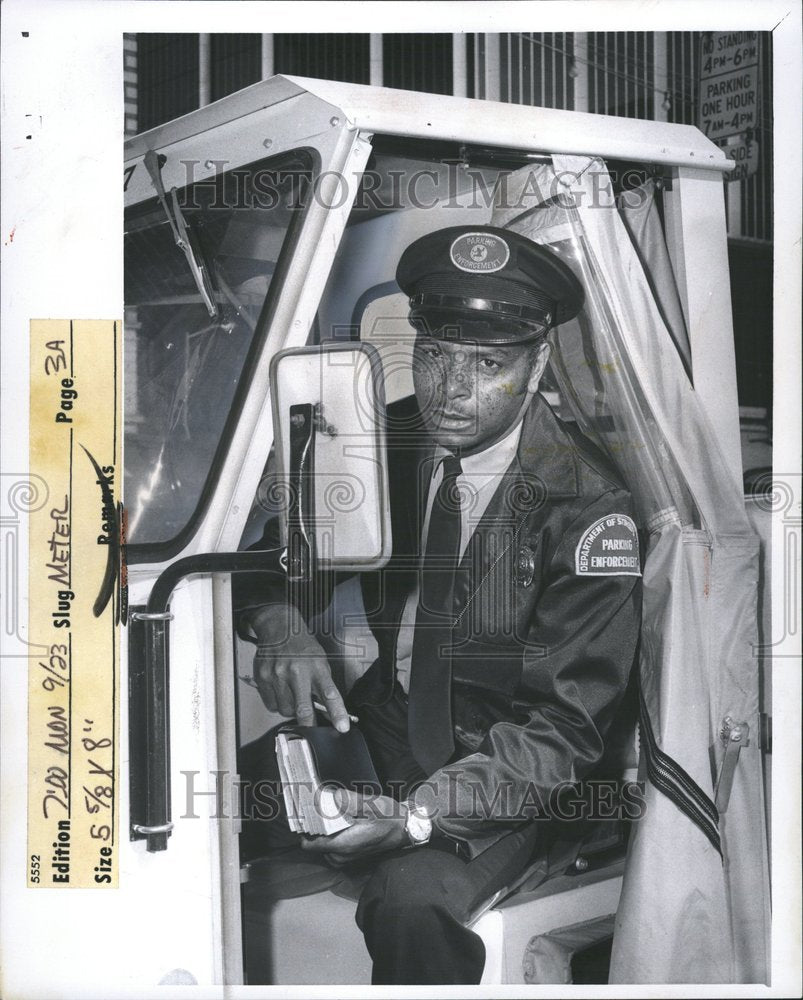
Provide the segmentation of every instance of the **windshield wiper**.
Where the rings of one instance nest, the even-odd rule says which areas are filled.
[[[195,283],[211,318],[219,319],[219,312],[214,300],[214,292],[205,266],[199,261],[192,244],[188,228],[179,204],[176,188],[171,189],[172,212],[167,198],[161,175],[161,166],[159,155],[152,149],[145,153],[144,164],[150,176],[159,200],[170,226],[176,246],[184,253]]]

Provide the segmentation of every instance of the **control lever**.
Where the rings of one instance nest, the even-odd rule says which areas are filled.
[[[749,725],[745,721],[737,722],[729,716],[723,719],[719,736],[724,749],[723,757],[715,790],[715,804],[719,814],[724,814],[728,806],[737,766],[741,750],[750,745],[749,734]]]

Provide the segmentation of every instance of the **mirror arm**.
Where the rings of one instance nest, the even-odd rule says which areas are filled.
[[[257,551],[250,551],[219,553],[206,553],[189,556],[176,561],[166,568],[157,579],[152,589],[147,606],[148,614],[167,612],[169,599],[176,585],[186,576],[198,574],[252,572],[271,572],[285,578],[285,550],[283,545],[275,548]]]
[[[289,482],[287,575],[291,585],[303,583],[310,579],[315,557],[314,535],[311,529],[314,509],[314,489],[316,408],[311,402],[289,406]]]

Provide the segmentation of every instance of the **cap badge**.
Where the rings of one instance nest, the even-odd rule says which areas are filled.
[[[463,234],[454,240],[450,249],[450,255],[452,262],[458,269],[469,272],[490,273],[500,270],[507,264],[510,254],[508,244],[501,237],[481,232],[472,232]]]

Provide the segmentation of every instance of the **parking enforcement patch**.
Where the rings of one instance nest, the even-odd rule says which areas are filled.
[[[633,521],[629,516],[620,514],[611,514],[595,522],[583,533],[576,549],[575,563],[577,575],[630,575],[641,576],[637,530]]]
[[[488,233],[480,232],[472,232],[463,234],[453,241],[450,250],[451,259],[454,265],[463,271],[489,273],[502,269],[509,260],[510,254],[508,244],[504,239]]]

